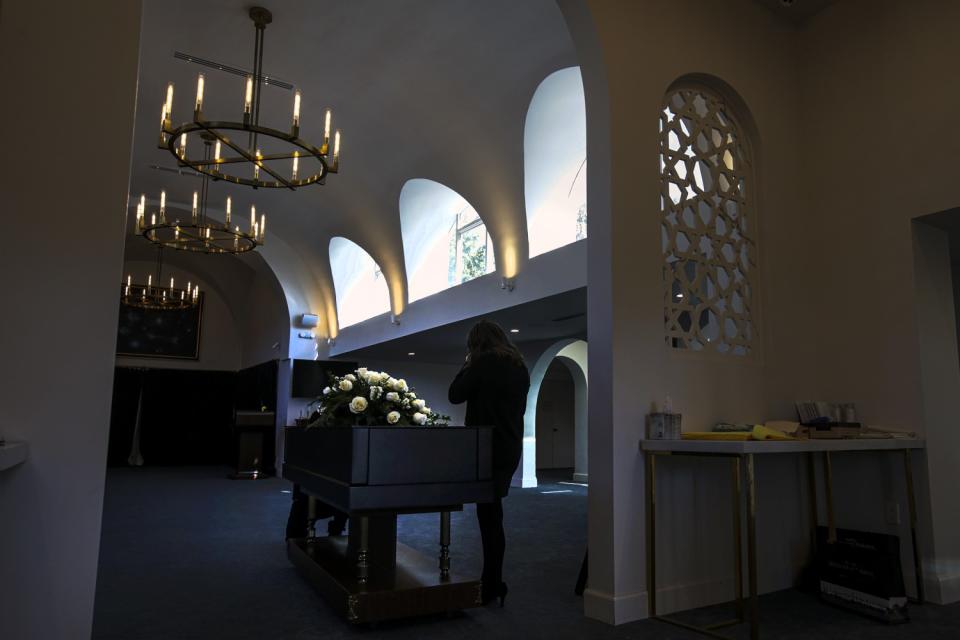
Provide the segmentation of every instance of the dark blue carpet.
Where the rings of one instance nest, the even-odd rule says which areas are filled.
[[[336,616],[287,562],[283,537],[290,497],[288,484],[282,480],[230,481],[224,468],[148,468],[108,471],[93,638],[103,640],[277,639],[288,640],[359,638],[366,640],[435,638],[620,639],[684,640],[703,637],[653,620],[613,627],[583,617],[581,599],[572,594],[586,541],[586,488],[549,481],[536,489],[513,490],[505,502],[507,549],[505,578],[511,589],[506,608],[472,609],[452,617],[433,617],[381,624],[375,629],[350,626]],[[890,628],[826,606],[810,596],[789,590],[762,598],[763,638],[892,639],[955,640],[960,637],[960,607],[914,607],[912,624]],[[452,570],[465,575],[480,575],[480,544],[473,506],[453,516]],[[401,516],[398,535],[402,541],[429,555],[437,554],[439,515]],[[686,615],[697,617],[715,612],[701,611]],[[746,637],[741,629],[731,631],[737,637]]]

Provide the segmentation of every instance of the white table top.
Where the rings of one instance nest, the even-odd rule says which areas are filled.
[[[772,440],[759,441],[755,440],[736,441],[732,440],[640,440],[639,447],[641,451],[656,452],[741,454],[793,453],[847,451],[877,451],[911,449],[921,449],[925,447],[925,441],[917,439],[884,438],[886,439]]]
[[[28,446],[26,442],[7,441],[5,445],[0,445],[0,471],[11,468],[21,463],[27,459],[28,453]]]

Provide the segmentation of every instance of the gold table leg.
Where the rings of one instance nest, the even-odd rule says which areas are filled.
[[[815,560],[818,543],[818,527],[819,523],[818,504],[818,499],[816,477],[816,462],[814,452],[807,453],[808,471],[808,486],[811,524],[811,549]]]
[[[748,552],[749,600],[750,635],[751,640],[759,640],[759,611],[757,569],[756,518],[756,490],[754,454],[746,454],[747,476],[747,498],[748,520],[747,524]]]
[[[922,604],[925,600],[921,559],[918,543],[917,524],[917,512],[913,478],[912,463],[912,455],[910,449],[904,449],[904,467],[908,501],[908,505],[915,575],[916,583],[917,601]]]
[[[656,618],[656,547],[655,516],[656,498],[655,475],[655,455],[651,453],[646,453],[646,494],[647,552],[647,582],[648,616]]]
[[[828,533],[827,544],[835,544],[837,540],[836,525],[834,512],[833,491],[833,480],[831,455],[829,451],[824,451],[824,462],[825,484],[827,515]]]
[[[740,461],[739,457],[731,458],[732,466],[732,488],[733,502],[732,506],[734,546],[735,580],[735,604],[737,621],[744,622],[743,589],[742,560],[741,512],[742,494],[742,487]]]

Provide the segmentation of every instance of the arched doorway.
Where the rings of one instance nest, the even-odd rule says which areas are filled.
[[[537,425],[540,408],[545,409],[546,421],[541,418],[542,423],[551,422],[551,415],[556,411],[558,419],[565,406],[569,416],[572,407],[572,458],[573,480],[579,482],[587,482],[587,419],[588,411],[587,394],[588,390],[587,341],[572,338],[559,341],[548,348],[539,356],[531,370],[531,382],[524,422],[524,446],[519,478],[515,477],[514,484],[523,487],[537,487],[537,475],[538,461],[551,465],[571,459],[567,449],[570,445],[569,435],[563,435],[563,426],[549,426],[560,429],[555,437],[551,430],[544,445],[544,451],[539,451]],[[554,386],[564,388],[573,397],[541,407],[540,402],[545,379],[549,396],[555,395],[550,389]],[[548,377],[551,366],[555,367],[553,375]],[[547,447],[551,450],[548,457],[546,451]],[[554,420],[554,425],[560,424]]]

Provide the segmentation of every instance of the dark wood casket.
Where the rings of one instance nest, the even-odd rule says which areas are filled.
[[[290,427],[285,430],[283,477],[297,484],[304,493],[350,515],[349,536],[295,538],[287,543],[290,560],[330,603],[352,622],[373,622],[395,618],[459,610],[479,605],[480,580],[459,577],[449,571],[450,512],[461,510],[463,504],[490,501],[493,496],[491,465],[492,428],[488,427]],[[397,514],[440,512],[437,556],[430,557],[396,541]]]

